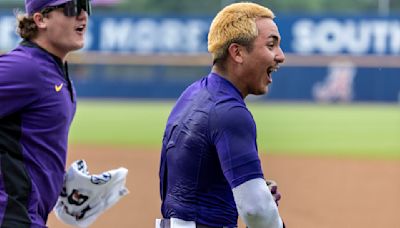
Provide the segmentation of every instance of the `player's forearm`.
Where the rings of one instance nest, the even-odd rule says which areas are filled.
[[[248,181],[238,186],[233,189],[233,193],[239,214],[249,228],[282,228],[283,224],[279,214],[278,208],[266,184],[264,179],[260,178],[256,178]]]

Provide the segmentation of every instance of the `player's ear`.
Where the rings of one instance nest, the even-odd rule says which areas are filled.
[[[36,12],[38,13],[34,13],[32,17],[34,21],[38,28],[39,28],[43,29],[47,27],[47,24],[46,24],[44,15],[42,13]]]
[[[244,47],[236,43],[233,43],[229,45],[228,49],[228,53],[229,55],[233,60],[234,61],[238,63],[242,63],[243,61],[243,49]]]

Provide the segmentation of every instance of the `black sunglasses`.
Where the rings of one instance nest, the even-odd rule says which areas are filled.
[[[47,14],[56,9],[63,8],[63,12],[65,16],[70,17],[76,16],[80,15],[80,14],[82,10],[86,11],[89,16],[90,16],[91,12],[91,7],[90,0],[73,0],[66,3],[60,5],[47,7],[43,10],[40,12],[43,14]]]

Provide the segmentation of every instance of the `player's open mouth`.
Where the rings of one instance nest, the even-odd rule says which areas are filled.
[[[277,71],[279,68],[279,66],[272,66],[274,67],[269,67],[267,70],[268,79],[268,83],[272,83],[272,73]]]
[[[86,26],[87,25],[81,25],[77,27],[76,26],[75,31],[76,31],[81,34],[83,34],[85,30]]]

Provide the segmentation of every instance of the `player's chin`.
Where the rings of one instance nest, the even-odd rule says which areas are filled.
[[[267,94],[269,92],[269,88],[268,85],[267,85],[264,90],[264,93],[262,94]]]
[[[267,86],[263,86],[258,89],[252,93],[255,95],[262,95],[267,93],[268,91],[268,84]]]
[[[261,94],[265,94],[268,93],[269,89],[269,87],[271,83],[272,82],[268,81],[264,84],[263,85],[260,89],[261,93]]]
[[[81,42],[76,42],[72,45],[70,49],[72,50],[70,51],[75,51],[80,49],[84,47],[84,42],[83,41]]]

